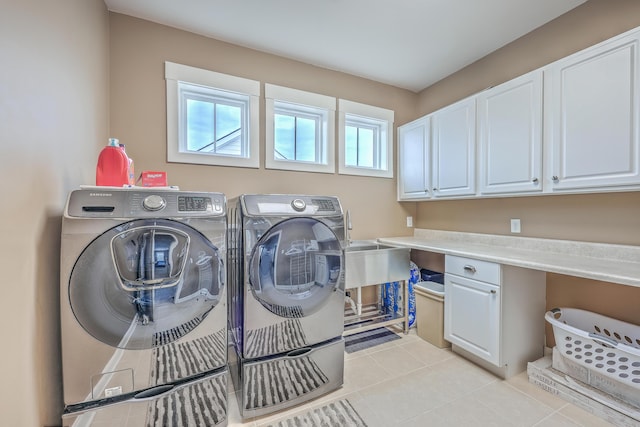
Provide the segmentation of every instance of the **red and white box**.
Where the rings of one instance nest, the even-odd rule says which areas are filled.
[[[168,186],[167,180],[167,176],[166,172],[162,171],[142,171],[140,178],[141,182],[141,186],[146,187],[164,187]]]

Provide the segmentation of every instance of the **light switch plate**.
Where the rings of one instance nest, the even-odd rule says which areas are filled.
[[[511,219],[511,233],[521,233],[521,224],[520,219]]]
[[[413,227],[413,220],[412,216],[408,216],[407,215],[406,220],[407,227]]]

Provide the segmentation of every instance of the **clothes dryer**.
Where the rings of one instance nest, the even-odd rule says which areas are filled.
[[[243,417],[261,415],[303,402],[340,387],[343,381],[344,341],[342,337],[344,326],[344,263],[345,229],[342,209],[337,197],[293,195],[243,195],[230,203],[230,260],[234,265],[229,269],[230,297],[230,321],[234,346],[232,373],[239,395],[240,410]]]
[[[89,425],[116,404],[115,413],[129,414],[130,419],[119,421],[118,425],[138,426],[155,425],[154,417],[164,417],[163,425],[187,425],[185,420],[208,426],[227,425],[227,306],[226,283],[226,200],[224,194],[152,189],[125,189],[98,187],[76,190],[69,195],[62,222],[61,259],[61,322],[64,404],[63,425]],[[179,402],[191,394],[200,398],[200,404],[184,405]]]

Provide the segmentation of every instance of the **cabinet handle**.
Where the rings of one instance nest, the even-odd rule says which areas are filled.
[[[537,185],[539,181],[537,177],[536,179],[535,176],[532,181],[532,183]]]
[[[470,265],[466,265],[463,267],[465,271],[472,273],[476,273],[476,268],[474,266]]]
[[[491,294],[496,294],[497,292],[497,291],[493,289],[491,290],[490,291]]]
[[[559,177],[554,175],[553,177],[552,175],[552,179],[554,183],[560,182],[559,181]]]
[[[434,192],[437,191],[437,188],[434,187],[433,190]]]

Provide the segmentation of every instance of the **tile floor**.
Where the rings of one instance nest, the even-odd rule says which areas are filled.
[[[241,420],[235,396],[230,392],[229,409],[229,426],[262,427],[341,398],[347,398],[369,427],[486,426],[610,426],[607,422],[529,383],[526,373],[522,373],[508,380],[502,380],[447,349],[440,349],[419,338],[413,328],[409,335],[382,345],[345,355],[345,375],[343,387],[311,402],[287,410],[257,418]]]

